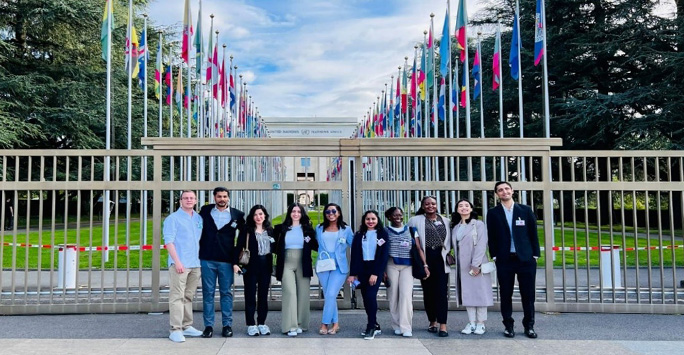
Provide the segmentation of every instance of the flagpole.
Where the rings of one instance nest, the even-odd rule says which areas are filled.
[[[451,95],[453,92],[452,70],[451,59],[451,35],[446,39],[442,38],[442,41],[448,41],[449,48],[448,69],[448,78],[447,78],[449,85],[449,102],[448,100],[449,120],[448,137],[453,139],[453,103]],[[450,21],[450,0],[447,0],[447,15]],[[446,102],[446,97],[447,93],[445,91],[445,100]],[[453,166],[453,156],[451,165]],[[446,131],[446,123],[445,125],[445,133]],[[447,137],[446,133],[444,137]]]
[[[162,76],[164,75],[163,66],[163,54],[162,50],[163,46],[163,32],[158,30],[159,38],[159,53],[156,54],[160,57],[158,70],[160,74],[159,81],[159,100],[158,123],[158,136],[162,138],[163,118],[163,81]]]
[[[480,86],[480,95],[479,93],[480,100],[479,105],[480,103],[480,137],[485,138],[484,122],[483,101],[483,96],[484,90],[482,90],[483,85],[482,84],[482,76],[483,66],[481,48],[481,44],[480,40],[481,32],[478,32],[477,37],[477,49],[476,54],[480,67],[478,74],[478,82]]]
[[[497,24],[497,40],[499,44],[498,69],[499,87],[498,85],[499,107],[499,118],[500,138],[504,138],[504,123],[503,100],[503,84],[502,67],[503,63],[502,58],[503,51],[500,45],[501,41],[501,22],[499,17]],[[505,157],[502,156],[500,159],[501,164],[500,169],[500,181],[505,181]]]
[[[519,122],[519,126],[520,138],[524,138],[523,105],[522,70],[521,72],[520,34],[519,11],[519,2],[520,1],[516,0],[516,7],[515,20],[517,23],[518,28],[517,35],[517,48],[516,48],[518,60],[517,59],[518,71],[518,80]],[[521,181],[526,181],[526,168],[525,157],[521,157],[521,168],[520,177]],[[522,203],[527,205],[527,195],[526,191],[522,191]]]
[[[168,59],[169,73],[169,88],[170,86],[169,94],[171,97],[169,101],[169,136],[171,139],[174,135],[173,130],[173,124],[174,120],[173,115],[173,103],[175,95],[174,91],[173,70],[172,59],[172,55],[170,51]],[[169,164],[170,166],[169,181],[174,181],[175,177],[175,157],[170,155],[170,160]],[[169,189],[169,212],[172,213],[175,207],[174,200],[174,191]]]
[[[543,77],[544,105],[545,131],[545,137],[550,139],[550,109],[548,83],[548,77],[547,54],[548,56],[547,48],[546,33],[545,10],[545,1],[541,0],[541,15],[543,23],[542,36],[543,34],[543,59],[543,65],[542,69]]]
[[[135,31],[133,21],[133,5],[132,0],[129,0],[129,51],[128,56],[129,56],[128,79],[128,107],[127,130],[127,149],[132,150],[132,80],[133,66],[139,63],[133,63],[133,51],[138,49],[133,47],[133,36]],[[127,244],[130,239],[130,215],[131,211],[130,194],[130,190],[126,190],[126,219],[125,236]],[[127,180],[130,180],[132,175],[131,160],[130,154],[127,157]],[[117,198],[117,206],[118,204],[118,196]]]
[[[436,72],[435,67],[434,54],[432,56],[432,60],[430,64],[433,69],[432,78],[433,85],[432,100],[432,106],[431,121],[433,116],[434,118],[433,135],[436,139],[438,136],[438,121],[437,100],[438,102],[437,93],[437,89]],[[430,17],[430,31],[432,34],[432,39],[433,43],[430,43],[429,50],[433,52],[434,52],[434,18],[435,14],[431,12]],[[430,115],[429,111],[426,115]]]
[[[143,60],[144,79],[143,86],[144,117],[143,132],[144,137],[148,137],[148,102],[147,98],[148,88],[147,71],[149,47],[147,43],[147,37],[146,33],[147,29],[147,22],[148,14],[143,13],[144,22],[143,37],[143,42],[145,45],[145,50]],[[142,198],[142,226],[143,244],[147,246],[147,205],[148,191],[143,189]],[[141,177],[142,181],[147,181],[147,156],[144,156],[141,171]],[[144,146],[144,150],[147,150],[148,146]]]
[[[108,13],[107,24],[107,41],[106,70],[107,74],[106,83],[106,134],[105,141],[107,153],[104,158],[104,177],[105,185],[109,186],[111,171],[111,155],[110,157],[111,146],[111,75],[112,32],[113,10],[112,0],[107,0],[106,4]],[[110,189],[105,189],[102,203],[103,223],[102,229],[103,237],[103,244],[108,247],[109,243],[110,195]],[[105,248],[103,257],[105,262],[109,262],[109,249]]]
[[[423,105],[423,112],[428,113],[423,115],[423,124],[425,128],[422,133],[422,136],[426,138],[430,136],[429,121],[429,92],[427,84],[427,76],[428,72],[425,68],[421,68],[421,71],[424,71],[424,82],[423,89],[420,96],[425,98],[421,104]],[[427,67],[427,37],[428,31],[424,29],[424,40],[422,44],[422,48],[421,63]]]

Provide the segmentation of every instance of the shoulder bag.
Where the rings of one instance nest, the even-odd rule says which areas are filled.
[[[249,235],[251,234],[247,233],[246,241],[245,242],[245,246],[241,252],[240,252],[238,260],[238,263],[242,265],[248,265],[250,260],[250,252],[248,248]]]

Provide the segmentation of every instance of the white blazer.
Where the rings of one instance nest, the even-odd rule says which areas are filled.
[[[408,226],[416,228],[417,233],[420,241],[422,250],[425,251],[425,219],[426,219],[424,215],[416,215],[418,216],[411,217],[408,222]],[[451,250],[451,236],[450,219],[440,215],[445,226],[446,232],[446,237],[444,243],[445,248],[442,249],[442,257],[444,261],[445,273],[450,273],[450,266],[446,262],[446,257],[447,253]]]

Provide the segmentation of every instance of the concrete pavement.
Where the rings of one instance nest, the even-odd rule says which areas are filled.
[[[449,338],[439,338],[426,331],[427,320],[423,311],[414,312],[413,338],[393,336],[388,311],[379,311],[378,318],[384,332],[374,340],[363,340],[360,335],[365,323],[364,310],[346,310],[340,312],[341,332],[334,336],[317,334],[321,312],[313,310],[309,330],[293,340],[279,333],[280,312],[270,312],[266,323],[270,326],[273,334],[269,336],[247,337],[243,312],[235,312],[233,322],[234,338],[215,337],[211,339],[189,338],[183,344],[175,344],[168,340],[168,314],[116,314],[9,316],[0,317],[0,354],[250,354],[360,354],[378,352],[395,355],[408,354],[501,354],[503,349],[506,354],[583,354],[587,353],[616,354],[684,354],[684,336],[681,332],[684,319],[681,315],[537,313],[535,327],[540,337],[535,340],[525,338],[520,325],[521,313],[515,313],[517,336],[513,339],[503,338],[500,316],[497,312],[489,312],[486,335],[460,335],[460,330],[466,322],[466,312],[456,311],[449,313]],[[202,315],[195,312],[195,327],[203,330]],[[220,314],[216,314],[216,328],[220,328]]]

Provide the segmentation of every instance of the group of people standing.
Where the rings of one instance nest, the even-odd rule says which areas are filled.
[[[442,337],[448,336],[449,275],[453,265],[458,271],[456,277],[459,303],[466,307],[469,321],[461,332],[465,334],[484,334],[488,306],[493,305],[491,273],[495,268],[500,285],[501,309],[506,337],[513,337],[512,298],[513,286],[517,274],[524,311],[523,326],[528,337],[537,338],[534,328],[534,280],[540,251],[535,218],[530,207],[514,203],[512,186],[507,181],[495,184],[495,192],[501,204],[489,210],[486,224],[479,220],[471,202],[465,199],[458,201],[456,211],[448,218],[439,214],[436,197],[424,196],[417,214],[404,225],[404,210],[393,206],[383,213],[390,226],[384,227],[379,212],[371,210],[365,212],[356,233],[344,221],[341,207],[333,202],[325,205],[323,223],[313,227],[304,207],[296,203],[289,206],[283,223],[271,228],[268,211],[261,205],[253,206],[245,219],[243,212],[229,207],[228,189],[220,187],[214,190],[214,203],[201,208],[199,214],[195,212],[196,196],[192,190],[181,193],[181,207],[164,221],[163,236],[169,256],[169,310],[172,341],[181,342],[188,336],[213,337],[214,295],[218,279],[224,338],[232,336],[232,285],[235,273],[244,276],[246,332],[251,336],[271,334],[265,323],[268,311],[267,298],[275,257],[275,276],[282,284],[282,310],[281,333],[294,337],[308,330],[310,319],[310,281],[315,270],[323,291],[324,303],[319,335],[336,335],[340,330],[337,297],[345,282],[362,293],[367,322],[362,337],[372,339],[382,331],[377,319],[377,294],[382,281],[386,286],[394,335],[412,337],[414,278],[419,278],[423,290],[424,306],[428,321],[427,331]],[[204,332],[192,327],[192,300],[200,279],[202,283]],[[314,250],[319,255],[316,265],[311,261]],[[496,267],[488,261],[487,247]]]

